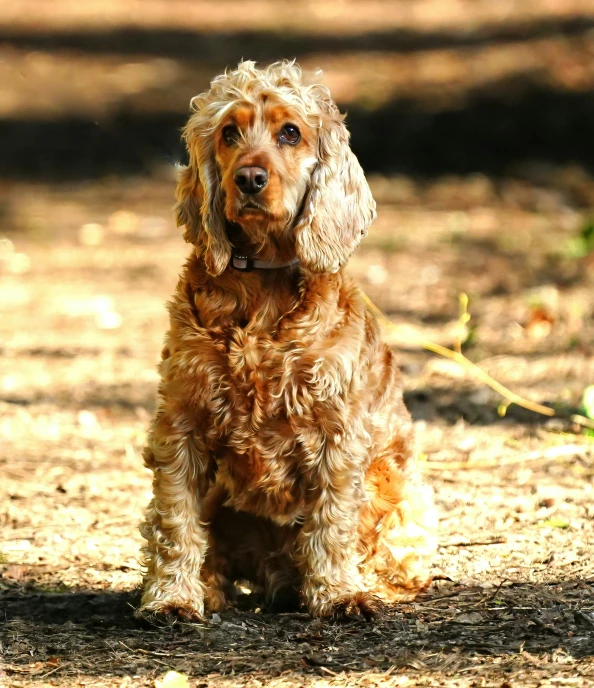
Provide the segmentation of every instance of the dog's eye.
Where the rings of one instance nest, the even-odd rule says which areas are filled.
[[[295,125],[291,124],[285,124],[281,130],[279,135],[279,139],[281,143],[286,143],[292,145],[296,145],[300,141],[301,137],[300,131]]]
[[[225,126],[222,130],[222,137],[224,142],[227,146],[231,146],[239,141],[240,135],[239,129],[235,125]]]

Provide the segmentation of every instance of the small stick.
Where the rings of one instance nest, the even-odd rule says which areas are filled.
[[[507,538],[503,537],[499,537],[489,541],[475,541],[471,542],[467,541],[463,541],[454,543],[446,543],[439,546],[448,547],[462,547],[485,546],[507,543],[508,542]]]
[[[594,419],[590,419],[584,416],[578,414],[574,414],[570,416],[570,420],[573,422],[589,429],[594,429]]]
[[[482,604],[485,604],[494,599],[502,588],[506,582],[510,582],[508,578],[503,578],[497,587],[494,592],[484,597],[475,604],[476,608]]]
[[[57,666],[50,671],[38,677],[39,680],[44,679],[58,671],[59,669],[64,668],[61,666]]]
[[[417,338],[417,343],[423,348],[454,361],[471,372],[475,377],[501,395],[506,401],[499,406],[500,415],[505,415],[506,410],[512,403],[539,414],[553,417],[558,415],[554,409],[532,401],[520,396],[500,383],[462,354],[458,341],[456,345],[456,350],[452,350],[426,339]],[[362,297],[368,308],[388,330],[395,331],[399,328],[374,304],[364,291],[360,289]],[[578,414],[570,415],[570,420],[578,425],[590,429],[594,429],[594,420]],[[469,317],[464,304],[464,310],[461,315],[465,323]]]
[[[508,459],[503,459],[496,461],[448,461],[422,462],[421,467],[433,470],[489,469],[490,468],[505,467],[542,460],[549,461],[576,455],[580,455],[586,451],[586,447],[579,444],[567,444],[569,445],[555,446],[543,451],[537,450],[532,452]]]

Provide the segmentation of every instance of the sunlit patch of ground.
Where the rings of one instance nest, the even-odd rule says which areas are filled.
[[[0,521],[2,525],[0,598],[6,621],[2,628],[3,678],[11,686],[48,685],[149,686],[170,667],[193,678],[193,685],[383,685],[455,686],[548,685],[594,685],[592,578],[592,442],[568,422],[527,416],[512,408],[503,421],[497,414],[498,396],[448,361],[431,355],[417,344],[422,337],[450,346],[470,331],[460,331],[458,293],[471,294],[473,339],[464,351],[496,378],[537,401],[559,401],[576,408],[587,380],[592,380],[592,278],[586,259],[571,255],[571,242],[586,218],[582,211],[551,210],[546,213],[507,202],[501,189],[490,189],[479,210],[468,208],[472,187],[462,180],[448,182],[460,194],[457,206],[439,201],[439,184],[419,185],[402,179],[373,181],[380,204],[379,221],[349,267],[362,286],[398,326],[393,338],[405,375],[408,403],[415,415],[421,455],[436,493],[441,516],[441,543],[435,573],[445,577],[414,603],[396,607],[376,624],[343,626],[310,621],[306,615],[271,615],[253,610],[229,611],[209,626],[150,627],[132,618],[140,576],[138,523],[150,493],[150,476],[140,461],[146,427],[154,408],[157,378],[155,368],[166,323],[164,308],[187,250],[170,216],[171,181],[74,187],[67,189],[15,186],[11,227],[2,241],[2,275],[0,387]],[[536,318],[535,308],[545,310],[547,318]]]
[[[594,686],[593,443],[570,415],[578,413],[584,388],[594,382],[594,247],[587,235],[594,198],[594,182],[588,170],[594,71],[591,4],[588,0],[331,2],[216,1],[170,0],[32,3],[24,0],[0,6],[2,52],[0,236],[0,686],[151,686],[172,668],[190,679],[191,688],[207,686],[440,686],[479,687]],[[178,132],[190,99],[226,64],[257,55],[266,60],[297,55],[306,68],[323,67],[332,92],[348,111],[354,145],[366,163],[380,215],[348,269],[396,327],[385,334],[397,353],[427,478],[434,485],[442,523],[434,585],[413,603],[393,607],[377,623],[342,625],[313,621],[305,614],[268,615],[251,597],[206,625],[153,626],[133,618],[141,576],[139,522],[150,493],[150,473],[142,467],[141,452],[156,398],[156,366],[167,321],[164,308],[188,249],[172,219],[174,172],[165,159],[179,160]],[[500,418],[501,397],[451,361],[429,353],[421,344],[426,339],[450,348],[462,343],[465,354],[501,383],[532,400],[557,406],[559,415],[548,419],[513,406]],[[459,319],[461,293],[468,295],[469,323]],[[450,175],[450,163],[469,174]]]

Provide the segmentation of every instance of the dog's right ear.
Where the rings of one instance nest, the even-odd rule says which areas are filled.
[[[178,176],[178,181],[175,194],[177,203],[174,208],[177,227],[185,226],[184,237],[186,242],[197,245],[202,228],[201,208],[203,197],[202,188],[197,173],[192,166],[185,166],[180,168]]]
[[[177,203],[175,209],[178,226],[185,225],[184,239],[197,247],[204,260],[207,272],[213,276],[219,275],[226,269],[231,259],[231,246],[226,233],[226,222],[224,210],[224,199],[215,158],[212,113],[209,107],[210,91],[192,99],[192,107],[195,113],[190,118],[183,132],[189,156],[189,164],[181,169],[176,192]]]

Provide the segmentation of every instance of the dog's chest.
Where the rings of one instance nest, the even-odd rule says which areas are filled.
[[[227,367],[233,401],[241,407],[243,412],[251,416],[251,427],[260,427],[264,418],[260,415],[265,412],[267,418],[276,418],[283,408],[279,394],[281,385],[287,387],[292,385],[292,368],[290,347],[280,345],[269,335],[260,335],[237,329],[229,340],[228,346]]]
[[[237,330],[229,341],[226,363],[228,379],[228,401],[225,412],[224,440],[218,450],[220,475],[236,507],[254,512],[291,520],[299,512],[302,500],[299,477],[302,450],[285,402],[285,394],[293,388],[293,348],[279,346],[273,339]]]

